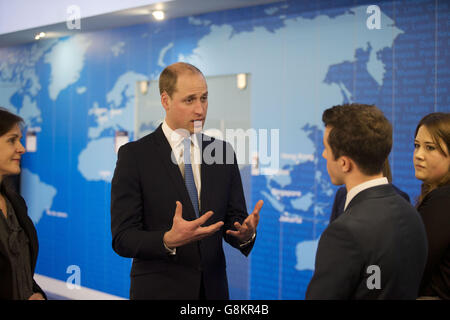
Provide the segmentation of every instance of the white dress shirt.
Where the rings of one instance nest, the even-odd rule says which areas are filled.
[[[181,173],[184,178],[184,148],[183,141],[185,137],[178,132],[171,129],[164,120],[162,127],[163,132],[169,143],[178,165]],[[201,176],[200,172],[201,164],[201,154],[200,145],[197,140],[196,135],[190,135],[191,143],[191,148],[190,152],[191,158],[191,162],[194,178],[195,183],[197,190],[197,194],[199,202],[199,210],[201,206],[200,200],[201,182]]]
[[[348,191],[344,208],[344,212],[350,202],[357,194],[366,189],[380,185],[388,184],[389,183],[386,177],[381,177],[383,178],[378,178],[364,182],[354,187],[350,190]]]

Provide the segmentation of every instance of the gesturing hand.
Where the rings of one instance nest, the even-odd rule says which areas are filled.
[[[195,220],[191,221],[184,220],[182,217],[182,205],[178,200],[176,203],[176,208],[172,228],[164,234],[163,241],[168,248],[175,248],[206,237],[215,233],[223,226],[223,222],[221,221],[206,227],[201,226],[214,214],[213,211],[209,211]]]
[[[227,230],[226,233],[236,237],[243,243],[251,239],[256,230],[260,218],[259,213],[264,203],[263,200],[259,200],[256,204],[254,209],[252,213],[245,219],[242,225],[238,222],[235,222],[234,225],[237,231]]]

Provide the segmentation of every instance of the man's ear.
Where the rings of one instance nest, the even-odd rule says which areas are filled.
[[[342,172],[347,173],[349,173],[352,169],[354,164],[353,163],[353,162],[349,157],[345,156],[341,156],[339,159],[339,164],[341,168]]]
[[[170,98],[166,91],[164,91],[161,95],[161,103],[167,113],[168,109],[169,111],[170,105]]]

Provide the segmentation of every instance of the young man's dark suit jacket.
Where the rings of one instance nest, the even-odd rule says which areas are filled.
[[[366,189],[355,196],[350,202],[345,212],[327,227],[320,239],[316,256],[315,271],[306,293],[306,299],[413,299],[417,298],[419,286],[427,258],[427,241],[423,223],[417,211],[388,184]],[[377,265],[380,269],[381,288],[369,290],[367,283],[368,278],[375,274],[373,270],[367,268],[372,265]],[[373,284],[371,277],[368,284]]]
[[[27,214],[27,207],[25,201],[18,193],[13,190],[12,186],[8,186],[7,188],[2,184],[0,188],[2,193],[6,196],[12,205],[17,219],[20,225],[28,236],[30,249],[30,257],[32,275],[33,277],[38,255],[38,240],[36,230],[32,221]],[[0,299],[12,299],[13,295],[12,278],[12,267],[6,255],[6,248],[4,248],[4,244],[0,241]],[[44,298],[46,298],[46,294],[33,279],[33,292],[42,294]]]
[[[240,248],[237,238],[225,234],[226,230],[232,228],[235,221],[243,222],[248,215],[243,190],[239,169],[231,146],[227,150],[234,164],[201,163],[201,174],[200,215],[212,210],[214,214],[205,225],[209,225],[224,220],[224,226],[216,233],[206,238],[177,248],[175,256],[169,255],[163,244],[163,236],[172,226],[177,200],[183,204],[183,219],[188,220],[197,219],[178,165],[171,160],[171,148],[160,125],[154,132],[135,142],[129,143],[120,148],[114,176],[112,180],[111,203],[112,246],[119,255],[132,258],[130,299],[198,299],[202,275],[206,299],[229,299],[225,257],[222,245],[223,237],[232,247]],[[225,150],[225,145],[230,146],[222,141],[213,139],[209,141],[203,141],[202,146],[210,154],[211,149]],[[247,256],[253,247],[253,242],[240,251]]]
[[[336,192],[333,204],[329,222],[331,223],[332,222],[341,215],[344,211],[345,201],[346,203],[347,190],[345,186],[339,188]],[[391,184],[395,191],[400,195],[408,202],[410,203],[410,200],[409,195],[404,192],[397,187],[395,185]]]

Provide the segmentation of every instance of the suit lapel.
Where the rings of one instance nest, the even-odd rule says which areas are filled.
[[[188,220],[192,220],[196,219],[195,211],[192,204],[180,170],[177,163],[172,161],[172,150],[169,143],[166,138],[162,129],[161,125],[155,130],[155,142],[157,149],[156,153],[160,159],[168,174],[169,178],[174,186],[177,193],[183,206],[183,217]]]
[[[208,190],[210,190],[211,180],[210,182],[211,176],[211,172],[214,168],[213,164],[206,164],[204,160],[204,153],[205,149],[214,139],[203,139],[204,135],[200,135],[201,139],[201,157],[202,161],[200,170],[201,176],[201,183],[200,200],[201,206],[200,211],[200,215],[204,214],[208,210],[209,204],[208,199]]]

